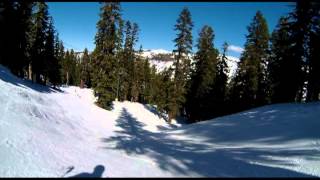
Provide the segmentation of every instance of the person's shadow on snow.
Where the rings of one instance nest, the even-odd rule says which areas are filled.
[[[71,177],[73,178],[93,178],[102,177],[102,175],[105,169],[103,165],[98,165],[93,169],[95,170],[91,173],[84,172],[76,175],[74,176]]]

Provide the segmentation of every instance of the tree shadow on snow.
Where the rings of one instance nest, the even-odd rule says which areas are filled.
[[[21,79],[17,77],[10,73],[10,70],[7,69],[2,67],[0,67],[0,79],[8,83],[10,83],[16,86],[18,86],[22,88],[29,88],[39,92],[45,93],[58,92],[63,92],[62,90],[58,88],[54,88],[47,86],[35,83],[34,83],[30,80],[25,79]]]
[[[205,140],[194,141],[186,139],[178,139],[170,137],[173,133],[153,133],[142,128],[146,125],[136,120],[124,107],[118,120],[116,125],[122,129],[116,132],[116,135],[108,138],[103,138],[102,141],[106,143],[105,149],[114,149],[123,151],[130,155],[145,155],[152,159],[161,170],[169,171],[174,174],[180,174],[183,176],[190,176],[194,174],[198,176],[214,177],[311,177],[313,176],[279,167],[272,167],[264,165],[259,165],[262,163],[273,163],[278,165],[295,166],[283,160],[274,160],[267,157],[271,155],[274,156],[288,157],[299,156],[308,154],[308,157],[313,158],[320,156],[313,151],[301,150],[271,149],[250,147],[243,148],[241,147],[229,148],[219,148],[219,144],[210,147]],[[181,132],[185,135],[195,133],[191,131],[196,129],[191,129]],[[215,142],[215,138],[206,141]],[[223,140],[218,138],[217,143]],[[211,127],[207,130],[214,131]],[[259,162],[260,164],[256,164],[253,162]],[[205,134],[210,138],[209,134]],[[115,147],[111,146],[115,143]],[[198,137],[192,138],[197,139]]]
[[[102,177],[103,174],[105,170],[105,167],[102,165],[97,165],[94,169],[92,173],[85,172],[81,173],[78,174],[70,177],[71,178],[98,178]]]
[[[160,118],[162,118],[166,120],[167,122],[167,117],[163,114],[158,111],[157,111],[156,107],[153,106],[149,104],[143,104],[144,108],[146,109]]]
[[[149,104],[143,104],[144,108],[155,115],[159,117],[157,118],[162,118],[167,121],[168,121],[168,117],[164,114],[163,114],[158,111],[157,111],[156,107],[153,106]],[[177,128],[178,126],[174,124],[168,124],[169,128],[162,126],[158,126],[156,127],[160,130],[170,130],[174,128]],[[177,117],[176,120],[177,123],[180,124],[188,124],[187,120],[183,117]]]

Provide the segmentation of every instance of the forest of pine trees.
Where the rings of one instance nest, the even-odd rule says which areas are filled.
[[[81,52],[76,52],[72,49],[65,49],[54,26],[54,19],[48,14],[48,5],[44,2],[13,2],[9,0],[0,1],[0,63],[8,68],[17,76],[39,84],[51,86],[55,89],[62,85],[71,85],[92,88],[97,99],[97,105],[106,109],[112,109],[112,101],[129,101],[155,105],[159,112],[168,114],[168,122],[179,116],[185,116],[191,123],[241,111],[251,108],[276,103],[299,102],[310,102],[319,100],[320,90],[320,3],[308,1],[297,1],[295,9],[287,15],[280,18],[276,27],[273,32],[269,32],[268,24],[262,13],[258,10],[247,28],[246,40],[235,75],[229,79],[228,75],[227,56],[228,44],[214,45],[215,33],[214,28],[207,25],[202,27],[195,43],[192,36],[193,26],[192,15],[188,8],[183,8],[172,29],[176,32],[176,36],[173,40],[175,47],[172,53],[174,60],[173,66],[158,73],[155,66],[150,66],[149,59],[142,56],[142,46],[136,50],[139,34],[139,27],[137,23],[122,19],[121,14],[121,5],[117,2],[101,2],[100,18],[97,24],[97,32],[95,38],[95,48],[91,54],[86,48]],[[217,46],[222,46],[222,53],[218,50]],[[193,54],[193,46],[196,50]]]

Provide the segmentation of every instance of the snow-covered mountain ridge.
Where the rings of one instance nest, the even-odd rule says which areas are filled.
[[[151,67],[152,66],[155,65],[156,68],[158,72],[160,72],[164,70],[166,68],[172,67],[174,59],[172,52],[161,49],[157,49],[155,50],[147,50],[143,51],[142,56],[142,57],[149,58]],[[229,80],[235,74],[239,60],[239,58],[232,56],[227,56],[228,74]],[[156,56],[161,54],[170,55],[170,59],[168,58],[169,59],[165,61],[157,59]],[[194,55],[191,55],[191,61],[193,56]]]

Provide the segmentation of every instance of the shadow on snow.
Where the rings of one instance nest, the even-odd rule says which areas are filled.
[[[91,172],[86,172],[80,173],[76,175],[69,177],[72,178],[101,178],[105,170],[105,167],[102,165],[98,165],[94,168],[93,172],[89,173]]]
[[[145,125],[136,119],[123,107],[121,115],[117,121],[117,126],[122,129],[116,132],[116,136],[101,139],[106,143],[106,149],[115,149],[124,151],[128,154],[137,155],[142,154],[149,157],[163,170],[181,174],[184,176],[189,176],[195,173],[200,176],[249,177],[311,177],[313,176],[282,168],[255,164],[248,162],[273,163],[280,165],[295,166],[285,161],[271,159],[267,158],[268,155],[288,157],[306,155],[310,158],[314,158],[319,157],[319,152],[308,150],[295,150],[259,148],[252,147],[218,148],[209,145],[203,140],[198,142],[194,141],[181,139],[177,140],[169,137],[171,133],[167,134],[163,133],[155,133],[142,129]],[[245,139],[239,134],[234,134],[236,137],[230,141],[221,137],[215,138],[220,132],[213,132],[220,128],[209,127],[204,123],[205,128],[201,129],[192,128],[188,128],[182,133],[191,135],[197,133],[208,138],[213,138],[206,141],[218,143],[227,143],[233,141],[240,141],[253,140],[253,138]],[[111,147],[111,144],[115,144],[115,147]],[[273,142],[268,142],[271,146]],[[193,127],[191,125],[184,127]],[[258,114],[267,112],[259,112]],[[239,140],[236,136],[240,136]],[[195,130],[200,132],[193,132]]]
[[[29,88],[39,92],[45,93],[58,92],[63,92],[63,91],[57,88],[51,88],[51,87],[35,83],[32,82],[32,81],[24,79],[21,79],[11,74],[10,70],[7,69],[0,65],[0,79],[8,83],[10,83],[16,86],[24,88]]]

